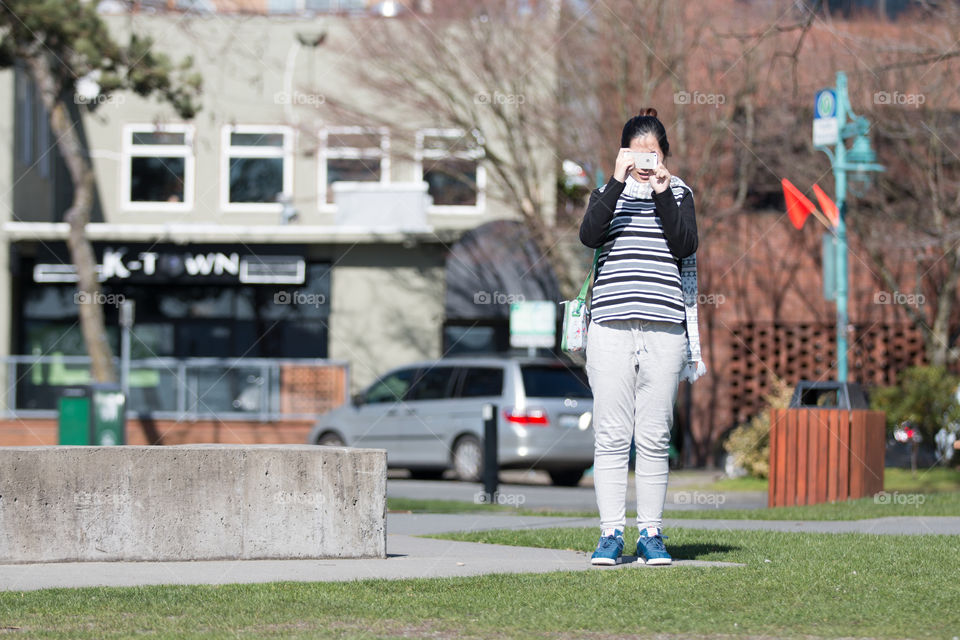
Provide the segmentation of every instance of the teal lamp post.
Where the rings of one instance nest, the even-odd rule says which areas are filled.
[[[831,161],[836,187],[835,197],[839,215],[835,231],[836,237],[835,265],[837,316],[837,380],[845,383],[848,377],[847,342],[848,313],[847,306],[848,285],[847,256],[848,250],[845,218],[848,183],[848,172],[852,172],[850,190],[855,195],[862,195],[870,185],[872,172],[885,171],[884,167],[878,164],[868,136],[870,121],[853,113],[849,100],[846,74],[840,70],[836,76],[836,87],[822,90],[817,93],[815,106],[813,136],[814,147],[827,154]],[[851,148],[847,149],[845,140],[853,138]]]

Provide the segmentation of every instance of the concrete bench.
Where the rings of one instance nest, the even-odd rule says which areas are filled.
[[[386,556],[386,454],[384,450],[294,445],[214,445],[83,447],[64,446],[0,448],[0,563],[83,561],[168,561],[229,559],[361,558]]]

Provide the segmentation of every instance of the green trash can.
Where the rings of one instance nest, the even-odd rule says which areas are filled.
[[[81,386],[65,387],[59,400],[59,445],[86,445],[105,446],[126,444],[125,415],[125,397],[120,387],[113,384],[95,384]]]

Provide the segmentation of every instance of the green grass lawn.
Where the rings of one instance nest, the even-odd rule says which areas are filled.
[[[939,467],[920,469],[915,476],[907,469],[888,467],[884,469],[884,490],[890,492],[941,492],[960,491],[960,469]],[[692,490],[715,491],[768,491],[768,480],[759,478],[745,477],[741,478],[722,478],[714,482],[691,485],[685,488]],[[671,472],[671,476],[684,474],[682,470]]]
[[[716,508],[683,511],[664,509],[665,517],[692,519],[739,519],[762,520],[852,520],[900,516],[960,516],[960,491],[951,493],[912,493],[892,492],[862,499],[820,504],[753,509],[724,509]]]
[[[472,578],[391,581],[373,580],[351,583],[279,583],[252,585],[64,589],[0,594],[0,633],[15,638],[94,639],[138,636],[166,638],[330,638],[429,637],[600,639],[620,638],[627,634],[663,634],[659,637],[735,638],[748,637],[795,638],[800,637],[953,638],[960,627],[960,609],[952,592],[960,567],[960,536],[872,536],[856,534],[826,535],[753,531],[703,531],[676,528],[669,531],[668,547],[676,558],[743,562],[746,567],[644,567],[528,575],[494,575]],[[596,531],[592,528],[447,535],[457,539],[585,550],[594,547]]]
[[[908,470],[887,468],[884,477],[884,490],[888,495],[818,505],[752,509],[705,508],[698,510],[665,509],[664,516],[673,518],[783,520],[849,520],[897,516],[960,516],[960,470],[940,468],[919,471],[915,479]],[[550,515],[572,517],[595,517],[596,511],[563,511],[482,504],[461,501],[388,498],[388,506],[391,510],[427,513],[452,513],[475,512],[506,513],[525,515]],[[682,491],[709,493],[740,490],[767,490],[767,481],[752,478],[722,479],[702,486],[683,485]]]
[[[670,518],[697,519],[803,520],[851,520],[899,516],[960,516],[960,491],[951,493],[888,493],[884,496],[839,502],[810,505],[752,509],[738,509],[706,508],[698,510],[677,510],[665,509],[664,516]],[[388,506],[391,510],[424,513],[460,513],[469,512],[510,513],[520,515],[562,516],[567,517],[596,517],[596,511],[568,511],[542,510],[454,501],[389,498]],[[628,518],[635,517],[635,513],[628,513]]]
[[[392,497],[387,499],[387,505],[389,510],[397,512],[434,513],[464,513],[468,512],[513,513],[523,513],[530,510],[521,509],[504,505],[485,504],[463,501],[431,499],[403,498]]]

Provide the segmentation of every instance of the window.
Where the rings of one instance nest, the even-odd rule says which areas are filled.
[[[34,162],[35,154],[34,122],[36,109],[36,97],[34,85],[25,71],[18,68],[16,75],[16,106],[18,153],[18,159],[21,164],[29,166]]]
[[[268,11],[271,13],[297,13],[297,4],[296,0],[268,0]]]
[[[366,0],[268,0],[268,12],[273,13],[320,13],[353,12],[366,10]]]
[[[460,393],[460,397],[471,397],[498,396],[502,395],[503,389],[503,370],[492,368],[471,368],[466,371]]]
[[[222,142],[224,150],[221,178],[221,197],[223,209],[230,211],[278,212],[282,210],[281,196],[293,194],[293,130],[288,127],[233,126],[224,128]]]
[[[50,120],[48,111],[41,100],[38,100],[39,115],[38,118],[38,146],[41,155],[37,162],[40,174],[42,178],[50,178],[52,174],[53,162],[53,158],[57,155],[58,151],[52,143],[52,132],[50,126]]]
[[[189,125],[166,125],[159,127],[152,125],[129,125],[124,128],[122,180],[121,184],[123,208],[130,210],[166,210],[183,211],[192,209],[194,182],[193,127]]]
[[[389,136],[386,128],[340,127],[326,129],[320,133],[321,141],[320,176],[318,182],[320,186],[320,207],[334,203],[332,184],[339,181],[378,182],[389,183]]]
[[[535,397],[558,398],[570,397],[579,398],[591,398],[592,394],[584,370],[578,367],[573,367],[541,365],[527,365],[521,367],[522,378],[527,398]]]
[[[417,133],[417,158],[422,179],[428,183],[428,192],[432,196],[434,205],[440,207],[468,207],[481,209],[484,203],[485,171],[480,161],[484,152],[479,148],[475,134],[456,129],[427,129]]]
[[[371,403],[398,402],[403,398],[413,381],[416,369],[403,369],[388,375],[372,385],[365,395],[365,403]]]
[[[422,370],[411,391],[408,400],[437,400],[451,397],[450,386],[454,376],[454,369],[450,367],[434,367],[434,368]]]
[[[475,321],[469,326],[450,324],[444,327],[443,336],[443,353],[447,356],[476,353],[490,353],[504,350],[509,348],[509,339],[508,324],[505,320],[498,327],[478,325]]]

